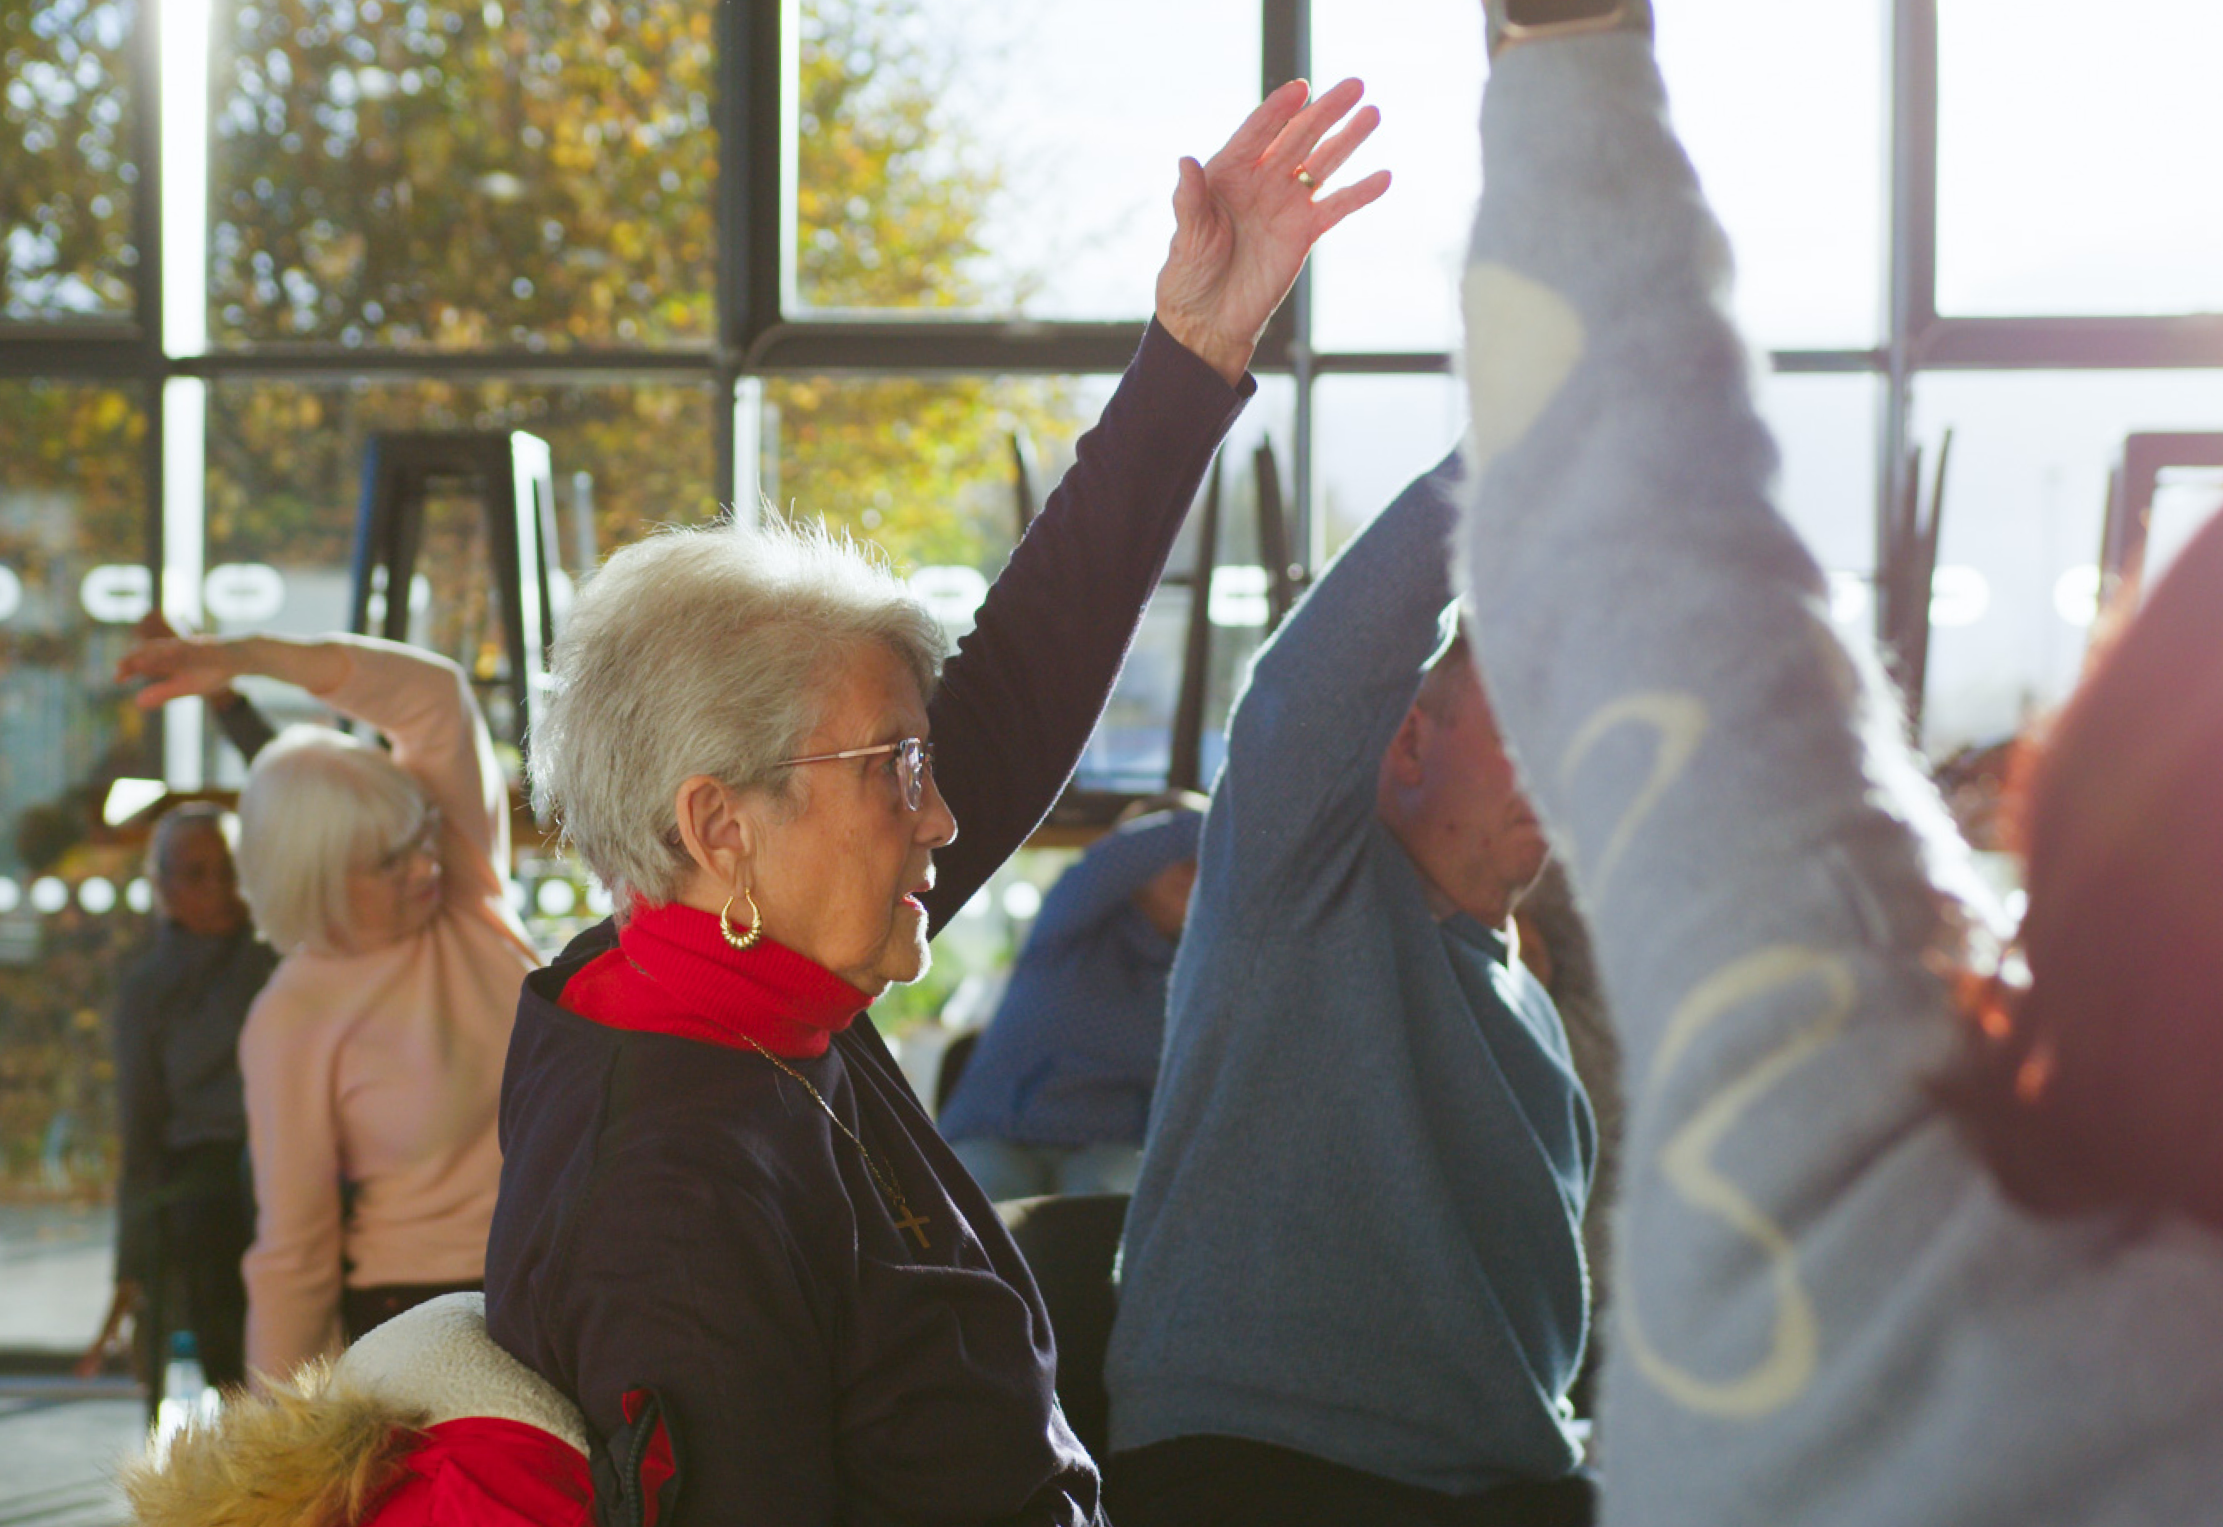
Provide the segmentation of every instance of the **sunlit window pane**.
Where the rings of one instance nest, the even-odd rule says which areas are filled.
[[[1459,0],[1312,0],[1312,71],[1322,83],[1357,75],[1382,113],[1382,125],[1337,181],[1345,184],[1380,167],[1392,170],[1392,190],[1325,238],[1314,255],[1314,342],[1324,350],[1446,350],[1456,346],[1458,333],[1457,280],[1480,181],[1477,128],[1484,75],[1482,7]]]
[[[1871,578],[1875,563],[1875,437],[1880,390],[1874,377],[1857,374],[1777,374],[1760,378],[1756,402],[1782,456],[1775,505],[1806,542],[1812,554],[1837,584]],[[1841,623],[1864,636],[1874,630],[1871,612],[1849,610],[1839,601]]]
[[[419,346],[646,344],[708,336],[713,252],[712,10],[671,0],[510,0],[219,0],[213,61],[210,333],[219,341],[311,340]]]
[[[1262,492],[1261,449],[1272,452],[1285,529],[1294,523],[1292,439],[1296,388],[1287,378],[1268,377],[1231,431],[1218,457],[1220,500],[1216,543],[1208,566],[1200,556],[1205,486],[1168,561],[1166,581],[1153,600],[1107,712],[1080,766],[1080,783],[1101,788],[1155,790],[1165,784],[1193,601],[1202,589],[1209,630],[1200,736],[1200,784],[1210,787],[1224,758],[1224,728],[1270,617],[1260,545]]]
[[[1888,26],[1883,0],[1834,0],[1827,4],[1787,4],[1782,0],[1701,0],[1659,7],[1658,52],[1675,123],[1733,247],[1737,266],[1735,310],[1749,340],[1768,349],[1867,347],[1878,341],[1883,278]]]
[[[2119,0],[2098,11],[2059,0],[1957,0],[1939,7],[1940,57],[1938,301],[1941,312],[1967,315],[2150,314],[2223,311],[2223,91],[2217,87],[2217,61],[2223,58],[2223,8],[2202,0]]]
[[[1314,383],[1314,493],[1317,514],[1322,518],[1320,546],[1331,555],[1375,517],[1413,478],[1432,468],[1461,437],[1467,422],[1465,386],[1450,376],[1375,376],[1331,375]]]
[[[1777,504],[1824,568],[1856,584],[1872,574],[1874,559],[1873,441],[1878,387],[1866,375],[1764,375],[1756,399],[1782,455]],[[1411,479],[1433,467],[1458,440],[1467,425],[1464,386],[1448,376],[1329,376],[1315,384],[1316,499],[1325,518],[1325,542],[1331,553],[1366,525]],[[1870,629],[1866,609],[1845,609],[1848,627],[1863,634]]]
[[[1941,568],[1970,569],[1981,582],[1984,599],[1963,601],[1960,613],[1975,612],[1963,623],[1936,625],[1931,640],[1926,732],[1934,753],[1966,741],[2001,737],[2069,693],[2084,660],[2109,473],[2128,433],[2215,428],[2223,416],[2223,372],[2098,373],[1935,374],[1920,379],[1915,396],[1920,437],[1933,447],[1948,426],[1954,433],[1939,552]]]
[[[1883,225],[1885,26],[1881,0],[1787,7],[1778,0],[1698,0],[1662,9],[1657,47],[1677,127],[1737,252],[1737,314],[1751,341],[1768,349],[1866,347],[1878,339]],[[1387,165],[1398,179],[1388,197],[1324,241],[1316,258],[1315,341],[1327,350],[1446,350],[1457,344],[1456,279],[1478,186],[1478,120],[1484,72],[1480,7],[1455,0],[1313,0],[1313,58],[1321,80],[1359,74],[1384,111],[1384,125],[1348,173]],[[1828,59],[1824,69],[1785,69],[1782,59]]]
[[[886,548],[906,576],[928,568],[967,568],[981,575],[981,589],[1007,558],[1019,531],[1018,457],[1027,455],[1036,508],[1071,458],[1072,440],[1094,420],[1116,379],[1108,378],[776,378],[765,382],[760,474],[763,494],[784,512],[824,518]],[[947,598],[963,591],[953,580]]]
[[[131,641],[129,621],[145,608],[144,417],[127,394],[89,387],[0,380],[0,821],[0,1159],[0,1202],[34,1195],[48,1205],[94,1198],[110,1186],[115,1166],[111,1070],[101,1013],[147,922],[120,889],[135,882],[144,843],[116,832],[99,814],[110,785],[119,778],[160,776],[155,730],[112,678],[114,666]],[[104,1265],[79,1300],[57,1281],[53,1297],[0,1315],[0,1333],[17,1346],[78,1348],[98,1325],[109,1288]]]
[[[0,8],[0,315],[0,319],[56,321],[129,318],[134,308],[132,280],[138,254],[131,237],[138,167],[130,154],[134,97],[128,77],[128,44],[140,10],[134,0],[20,0]]]
[[[1153,281],[1172,229],[1170,202],[1179,156],[1209,157],[1258,99],[1258,6],[1146,0],[1119,6],[1013,6],[981,0],[802,0],[795,112],[793,302],[801,309],[971,310],[1068,319],[1135,318],[1151,311]]]

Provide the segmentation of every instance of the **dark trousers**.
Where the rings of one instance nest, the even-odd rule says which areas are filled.
[[[483,1280],[456,1283],[408,1285],[388,1285],[343,1289],[342,1318],[347,1341],[351,1344],[376,1327],[418,1305],[450,1293],[483,1291]]]
[[[1516,1482],[1472,1497],[1444,1495],[1340,1465],[1298,1451],[1240,1438],[1198,1436],[1175,1439],[1112,1456],[1106,1471],[1106,1512],[1119,1527],[1589,1527],[1596,1514],[1596,1490],[1589,1476],[1580,1473],[1560,1480]]]
[[[193,1331],[197,1356],[207,1382],[224,1388],[245,1382],[244,1327],[247,1303],[240,1262],[253,1239],[254,1209],[239,1142],[197,1145],[170,1153],[166,1166],[156,1264],[147,1292],[152,1308],[143,1326],[147,1343],[146,1364],[159,1399],[159,1380],[168,1352],[169,1333],[180,1329]]]

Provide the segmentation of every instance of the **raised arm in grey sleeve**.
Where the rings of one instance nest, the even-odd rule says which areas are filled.
[[[2216,1250],[2204,1231],[2034,1220],[2003,1200],[1932,1087],[1958,1043],[1958,1019],[1923,959],[1952,900],[1974,900],[1963,851],[1897,735],[1896,709],[1828,625],[1817,566],[1773,507],[1777,458],[1752,403],[1748,359],[1726,315],[1727,248],[1667,122],[1664,89],[1645,40],[1608,34],[1513,46],[1495,61],[1483,115],[1486,190],[1465,287],[1475,492],[1461,543],[1471,627],[1498,717],[1589,908],[1627,1066],[1630,1112],[1605,1400],[1605,1522],[1687,1527],[1737,1520],[1862,1527],[1883,1512],[1898,1521],[2120,1523],[2205,1519],[2217,1498],[2219,1377],[2204,1335],[2223,1314]]]

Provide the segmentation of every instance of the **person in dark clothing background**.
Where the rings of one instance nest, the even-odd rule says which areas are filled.
[[[115,1289],[101,1331],[75,1366],[80,1377],[96,1373],[126,1322],[132,1322],[137,1367],[149,1383],[149,1406],[156,1404],[169,1329],[194,1329],[204,1373],[214,1384],[233,1384],[244,1378],[242,1337],[245,1297],[238,1266],[253,1229],[253,1202],[244,1158],[245,1124],[235,1049],[245,1013],[276,963],[276,956],[256,934],[238,889],[229,818],[214,805],[188,801],[156,819],[145,864],[155,898],[156,936],[123,978],[111,1008],[109,1035],[116,1066],[121,1147]],[[247,764],[277,735],[265,716],[239,692],[227,686],[205,697],[209,715]],[[134,627],[140,641],[173,638],[178,634],[163,612],[154,609]]]
[[[1094,844],[1051,888],[1012,971],[1005,994],[936,1122],[958,1156],[993,1201],[1056,1193],[1132,1191],[1163,1039],[1167,985],[1193,887],[1203,796],[1194,803],[1140,816]]]
[[[244,1291],[239,1262],[252,1237],[254,1218],[244,1159],[246,1128],[236,1044],[246,1013],[277,963],[277,955],[256,936],[241,898],[222,812],[212,804],[190,803],[170,810],[155,826],[148,857],[158,916],[154,941],[121,978],[111,1017],[122,1135],[114,1311],[137,1313],[142,1361],[153,1371],[168,1330],[191,1329],[206,1378],[221,1387],[243,1382]],[[87,1362],[96,1362],[104,1342],[96,1342]]]
[[[942,628],[871,555],[824,528],[738,525],[664,534],[614,555],[571,609],[532,756],[536,791],[626,913],[526,980],[503,1086],[503,1178],[485,1266],[488,1319],[495,1340],[576,1399],[598,1440],[622,1433],[632,1391],[653,1388],[678,1439],[682,1471],[670,1527],[863,1522],[1100,1523],[1098,1471],[1056,1406],[1054,1341],[1040,1295],[1010,1235],[930,1122],[862,1009],[927,966],[927,939],[1025,839],[1056,799],[1095,726],[1169,549],[1223,435],[1249,392],[1250,353],[1318,236],[1387,188],[1386,173],[1314,195],[1376,122],[1352,80],[1311,100],[1300,82],[1272,93],[1209,165],[1182,162],[1172,246],[1138,356],[944,668]]]

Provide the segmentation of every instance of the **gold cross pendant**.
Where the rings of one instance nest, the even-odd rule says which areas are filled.
[[[894,1223],[899,1231],[908,1231],[915,1235],[921,1250],[928,1249],[928,1240],[924,1228],[929,1218],[916,1215],[907,1205],[903,1206],[903,1217]]]

